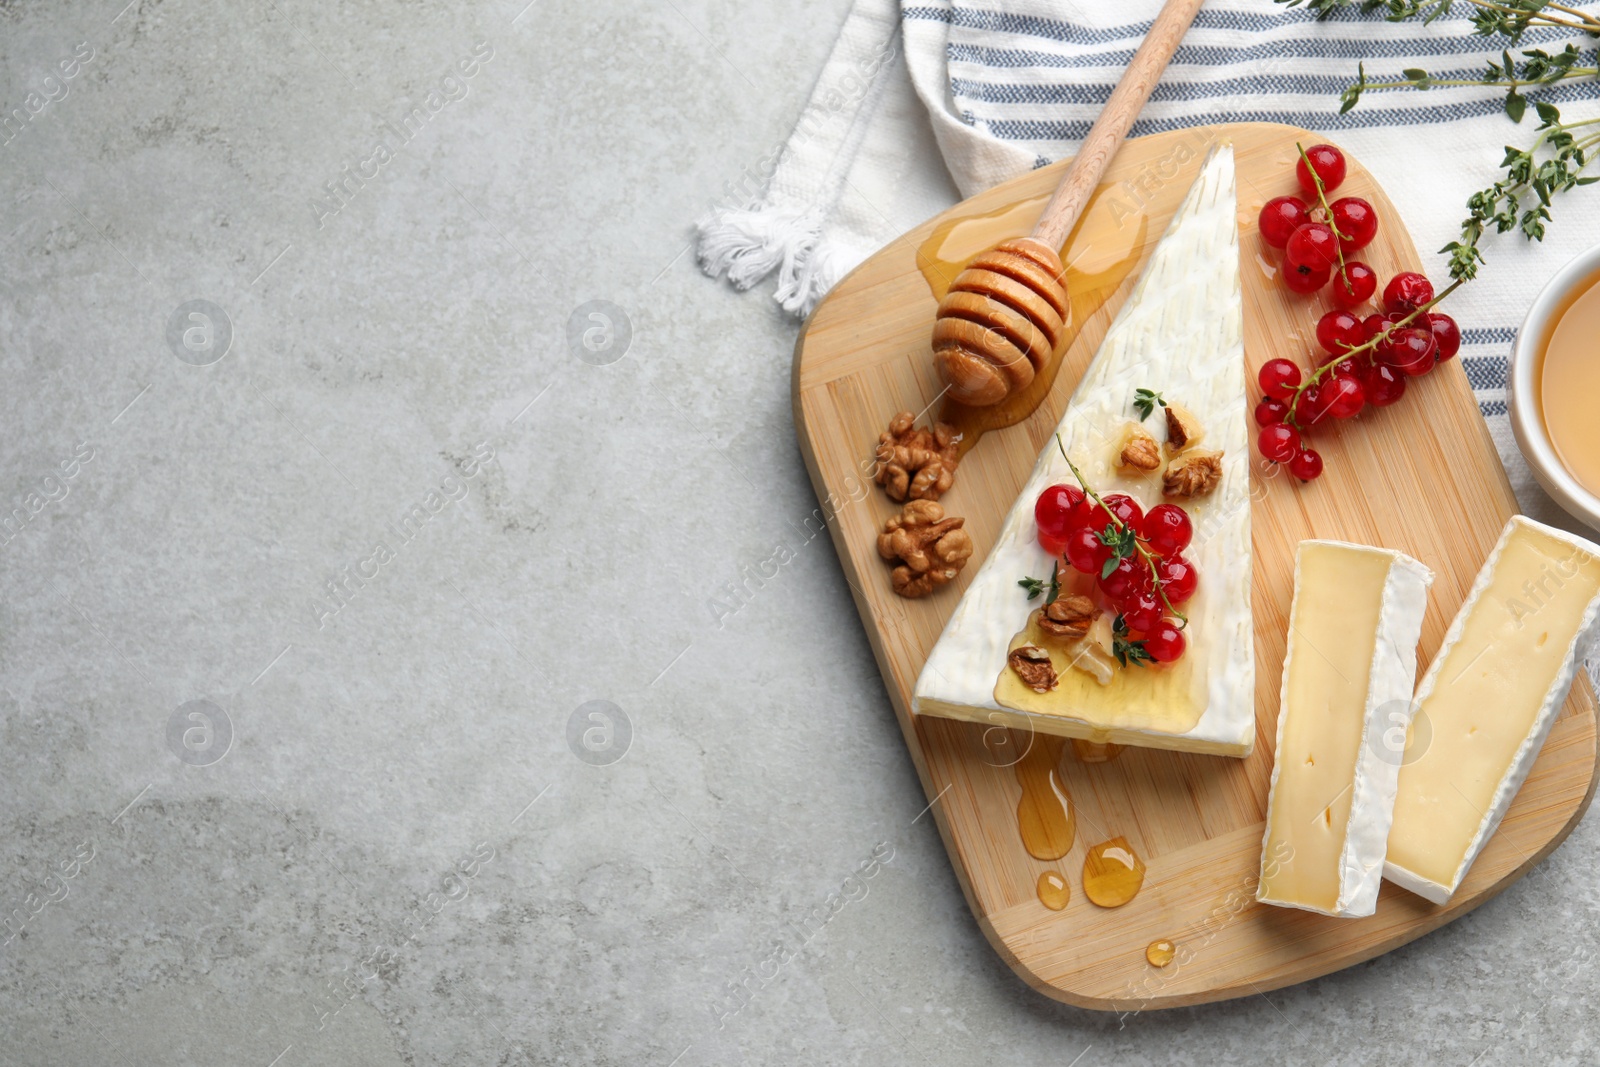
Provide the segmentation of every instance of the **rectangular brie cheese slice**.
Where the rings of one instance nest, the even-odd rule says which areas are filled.
[[[1006,668],[1009,650],[1024,640],[1033,608],[1017,581],[1027,576],[1050,578],[1053,557],[1038,544],[1033,504],[1044,487],[1076,481],[1052,437],[920,674],[912,699],[915,712],[1104,742],[1244,757],[1252,751],[1255,734],[1248,439],[1234,160],[1231,145],[1214,148],[1072,397],[1057,432],[1069,455],[1099,494],[1127,493],[1146,510],[1163,500],[1160,476],[1127,474],[1116,467],[1119,435],[1134,420],[1136,389],[1148,388],[1185,407],[1203,429],[1205,450],[1222,452],[1222,479],[1209,494],[1180,501],[1191,516],[1195,537],[1185,553],[1199,573],[1198,591],[1185,606],[1187,651],[1177,662],[1164,668],[1126,667],[1104,686],[1057,647],[1048,649],[1060,683],[1048,693],[1034,693]]]
[[[1435,903],[1447,903],[1494,832],[1532,766],[1573,682],[1581,648],[1600,616],[1600,546],[1521,516],[1512,517],[1461,607],[1416,693],[1417,710],[1406,764],[1401,769],[1384,877]]]
[[[1363,917],[1375,911],[1416,673],[1417,649],[1433,575],[1423,564],[1397,551],[1324,540],[1306,540],[1298,546],[1275,750],[1257,900],[1338,917]]]

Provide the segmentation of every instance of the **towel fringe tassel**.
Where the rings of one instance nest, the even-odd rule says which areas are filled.
[[[746,290],[775,270],[780,270],[782,279],[793,279],[801,271],[801,263],[817,239],[822,223],[820,213],[773,208],[764,205],[751,209],[721,208],[699,221],[698,258],[703,271],[714,278],[725,275],[738,290]]]

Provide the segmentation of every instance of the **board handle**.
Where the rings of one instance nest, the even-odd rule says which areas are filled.
[[[1054,249],[1061,249],[1109,165],[1201,7],[1204,0],[1167,0],[1081,147],[1079,153],[1049,201],[1031,236]]]

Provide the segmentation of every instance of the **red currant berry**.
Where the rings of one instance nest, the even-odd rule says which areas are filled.
[[[1414,272],[1403,272],[1394,276],[1385,288],[1383,298],[1385,309],[1390,312],[1408,313],[1433,300],[1435,293],[1432,285],[1425,276]]]
[[[1318,342],[1327,353],[1338,356],[1348,350],[1365,344],[1368,339],[1361,320],[1346,310],[1334,310],[1326,313],[1319,321],[1316,328]]]
[[[1086,496],[1078,486],[1058,484],[1047,487],[1036,500],[1035,515],[1039,542],[1051,555],[1059,555],[1065,548],[1067,536],[1074,527],[1073,521],[1077,506]]]
[[[1087,527],[1096,532],[1103,531],[1107,525],[1111,525],[1111,516],[1115,515],[1121,523],[1137,531],[1140,527],[1143,517],[1143,510],[1136,500],[1124,494],[1110,494],[1102,498],[1106,507],[1095,505],[1092,499],[1087,501]]]
[[[1366,403],[1364,386],[1353,376],[1340,376],[1336,374],[1324,383],[1325,400],[1328,411],[1335,419],[1350,419],[1360,413]]]
[[[1306,203],[1297,197],[1281,196],[1268,201],[1263,207],[1258,218],[1258,227],[1262,241],[1272,248],[1283,249],[1294,230],[1309,220],[1309,210]]]
[[[1428,326],[1434,337],[1437,345],[1437,359],[1441,362],[1453,358],[1459,351],[1461,344],[1461,334],[1458,326],[1451,316],[1440,313],[1427,314]]]
[[[1312,295],[1327,285],[1332,275],[1331,269],[1314,270],[1309,268],[1286,268],[1283,275],[1285,287],[1298,295]]]
[[[1308,158],[1317,176],[1321,179],[1323,192],[1331,192],[1342,183],[1346,175],[1347,166],[1343,153],[1331,145],[1322,144],[1313,146],[1305,151],[1305,156],[1296,163],[1296,173],[1300,186],[1309,194],[1315,196],[1317,192],[1317,183],[1306,165]]]
[[[1370,351],[1346,358],[1334,365],[1333,374],[1338,377],[1354,378],[1359,376],[1362,368],[1368,364]]]
[[[1284,401],[1271,397],[1266,397],[1256,407],[1254,411],[1254,417],[1258,426],[1264,427],[1285,422],[1288,415],[1288,407]]]
[[[1095,531],[1085,526],[1079,526],[1068,535],[1065,553],[1068,561],[1073,568],[1083,573],[1098,576],[1106,560],[1110,558],[1111,549],[1101,543]]]
[[[1363,322],[1363,327],[1371,339],[1379,339],[1381,345],[1385,336],[1393,332],[1394,327],[1405,317],[1406,313],[1385,313],[1370,315]]]
[[[1295,418],[1302,428],[1308,429],[1331,418],[1331,408],[1328,379],[1308,388],[1301,393],[1295,404]]]
[[[1287,462],[1300,448],[1300,434],[1296,429],[1286,424],[1277,424],[1263,428],[1258,437],[1258,448],[1264,458],[1273,462]]]
[[[1144,518],[1142,533],[1151,550],[1160,555],[1171,555],[1181,552],[1191,541],[1193,532],[1190,518],[1183,508],[1177,505],[1164,503],[1152,508]]]
[[[1321,475],[1323,468],[1323,462],[1319,453],[1311,449],[1305,449],[1298,454],[1290,461],[1289,466],[1290,473],[1295,477],[1307,482],[1314,480]]]
[[[1427,373],[1436,363],[1436,343],[1430,331],[1421,327],[1407,326],[1393,329],[1378,345],[1377,350],[1382,361],[1409,376],[1419,376]]]
[[[1154,630],[1161,622],[1164,608],[1156,594],[1148,589],[1119,601],[1116,605],[1130,630],[1141,633]]]
[[[1360,197],[1347,197],[1333,202],[1330,206],[1332,227],[1342,236],[1340,246],[1345,255],[1366,247],[1376,236],[1378,229],[1378,217],[1370,203]]]
[[[1288,398],[1300,384],[1302,380],[1302,374],[1299,366],[1287,359],[1275,358],[1264,364],[1258,373],[1258,381],[1264,393],[1269,397],[1282,400]]]
[[[1175,606],[1184,603],[1193,596],[1198,584],[1198,574],[1193,564],[1179,554],[1160,558],[1155,562],[1156,576],[1161,584],[1161,591],[1169,602]]]
[[[1144,649],[1156,663],[1173,663],[1183,655],[1186,643],[1183,633],[1174,623],[1163,620],[1143,638]]]
[[[1109,600],[1116,602],[1135,595],[1150,586],[1150,572],[1141,555],[1136,557],[1125,557],[1117,561],[1109,573],[1099,579],[1098,583],[1101,590]]]
[[[1330,271],[1337,260],[1337,240],[1332,229],[1324,223],[1308,222],[1296,229],[1285,246],[1284,263],[1291,270]]]
[[[1347,261],[1344,272],[1335,272],[1332,279],[1331,297],[1335,306],[1348,310],[1363,304],[1373,296],[1377,287],[1377,274],[1362,262]]]
[[[1404,396],[1407,386],[1404,376],[1398,370],[1378,362],[1366,369],[1361,378],[1365,394],[1366,401],[1376,407],[1386,407],[1398,401]]]

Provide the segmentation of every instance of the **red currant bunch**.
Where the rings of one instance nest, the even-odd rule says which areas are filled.
[[[1321,455],[1306,444],[1306,433],[1322,422],[1354,418],[1368,406],[1387,407],[1403,398],[1409,378],[1420,376],[1459,353],[1461,331],[1450,315],[1422,310],[1435,300],[1433,287],[1424,276],[1406,271],[1393,277],[1383,292],[1386,311],[1361,318],[1344,306],[1325,313],[1316,325],[1316,336],[1324,354],[1313,358],[1314,369],[1307,371],[1286,358],[1269,359],[1257,374],[1263,397],[1254,410],[1258,450],[1269,462],[1286,465],[1291,474],[1303,481],[1316,480],[1324,469]]]
[[[1049,554],[1063,556],[1071,569],[1084,576],[1073,580],[1118,616],[1115,640],[1131,662],[1169,663],[1182,656],[1185,644],[1181,626],[1170,616],[1196,593],[1199,573],[1183,554],[1192,542],[1194,530],[1190,515],[1178,504],[1162,503],[1145,512],[1136,500],[1125,494],[1109,494],[1097,500],[1078,486],[1057,483],[1044,489],[1034,503],[1038,542]]]
[[[1278,196],[1265,203],[1258,217],[1258,230],[1265,245],[1282,251],[1284,285],[1297,294],[1310,295],[1333,282],[1335,304],[1352,309],[1371,297],[1376,287],[1376,275],[1364,264],[1347,262],[1345,256],[1369,245],[1378,231],[1378,216],[1370,203],[1359,197],[1344,197],[1330,204],[1326,196],[1343,182],[1348,168],[1344,154],[1334,146],[1323,144],[1305,150],[1297,166],[1298,184],[1311,201],[1295,196]]]
[[[1382,409],[1402,399],[1409,379],[1423,375],[1460,352],[1461,330],[1450,316],[1431,310],[1437,300],[1433,285],[1419,272],[1398,272],[1379,293],[1379,276],[1368,264],[1346,258],[1371,244],[1379,231],[1379,217],[1370,201],[1351,195],[1329,202],[1328,197],[1346,178],[1347,162],[1342,152],[1331,145],[1316,145],[1302,150],[1294,173],[1305,198],[1283,195],[1269,200],[1259,213],[1258,228],[1264,245],[1282,251],[1284,285],[1292,291],[1311,295],[1331,282],[1330,299],[1333,306],[1316,323],[1317,346],[1323,351],[1310,357],[1307,370],[1288,359],[1272,358],[1259,369],[1258,380],[1263,396],[1254,409],[1258,450],[1267,461],[1283,465],[1304,483],[1322,476],[1323,457],[1306,443],[1308,432],[1322,422],[1353,419],[1369,406]],[[1359,310],[1376,298],[1382,309],[1364,317]]]

